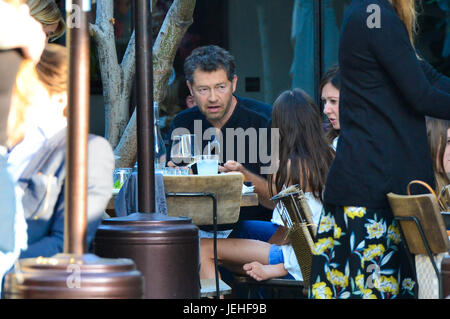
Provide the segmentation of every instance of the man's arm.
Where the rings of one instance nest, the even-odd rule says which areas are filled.
[[[258,199],[261,204],[267,208],[272,209],[276,206],[270,199],[271,198],[268,185],[268,181],[263,177],[251,172],[242,165],[242,164],[235,161],[227,161],[223,167],[219,167],[219,171],[226,172],[236,171],[242,173],[245,181],[250,181],[254,186],[254,190],[258,195]]]

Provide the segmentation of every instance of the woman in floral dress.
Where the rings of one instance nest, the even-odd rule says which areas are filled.
[[[415,298],[417,289],[416,278],[400,234],[399,226],[395,221],[386,195],[390,192],[405,195],[408,183],[412,180],[421,180],[433,187],[435,183],[426,133],[425,116],[450,119],[450,80],[438,73],[419,55],[414,46],[414,37],[416,26],[415,0],[354,0],[348,8],[343,21],[340,40],[339,63],[341,84],[340,93],[340,132],[334,161],[330,169],[324,192],[324,207],[318,229],[313,260],[309,294],[311,298]]]
[[[315,244],[315,262],[314,267],[320,264],[319,268],[314,269],[322,274],[312,278],[312,298],[360,298],[367,299],[390,298],[398,295],[401,289],[406,295],[414,296],[415,283],[408,268],[405,272],[399,270],[398,266],[401,261],[408,262],[404,251],[400,245],[401,241],[399,228],[397,224],[392,222],[392,218],[387,218],[386,211],[382,211],[377,215],[377,211],[369,211],[363,207],[340,207],[337,211],[331,212],[324,211],[318,229],[318,239]]]

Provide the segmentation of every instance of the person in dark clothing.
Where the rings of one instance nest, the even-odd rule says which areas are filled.
[[[184,66],[187,86],[196,103],[195,107],[187,109],[177,114],[171,124],[168,157],[170,157],[173,136],[184,133],[195,134],[202,139],[202,150],[206,150],[207,142],[218,141],[220,162],[224,163],[229,160],[234,160],[240,162],[253,173],[264,176],[264,168],[270,169],[270,135],[272,106],[268,105],[252,99],[244,98],[234,95],[238,78],[235,72],[234,58],[229,52],[215,45],[196,48],[186,60]],[[261,205],[257,207],[246,207],[241,209],[240,219],[251,219],[270,220],[272,212]],[[168,166],[175,166],[174,161],[169,160]]]
[[[399,227],[395,222],[386,195],[390,192],[405,194],[407,184],[414,179],[422,180],[434,188],[434,177],[427,140],[425,116],[450,119],[450,80],[439,74],[416,52],[413,41],[416,22],[415,1],[363,0],[354,0],[346,11],[341,31],[339,61],[341,79],[340,102],[340,132],[335,159],[330,170],[324,192],[324,208],[318,230],[313,259],[310,294],[314,298],[406,298],[415,296],[417,285],[400,236]]]

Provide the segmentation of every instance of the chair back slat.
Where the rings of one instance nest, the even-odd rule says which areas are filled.
[[[164,176],[164,187],[166,193],[215,193],[217,200],[217,224],[232,224],[237,222],[239,218],[240,204],[242,195],[243,175],[240,173],[228,173],[208,176],[190,175],[174,176],[170,175]],[[204,225],[213,225],[213,204],[211,198],[205,197],[197,197],[193,198],[181,197],[168,197],[166,199],[168,216],[184,216],[192,219],[193,223],[199,226]]]

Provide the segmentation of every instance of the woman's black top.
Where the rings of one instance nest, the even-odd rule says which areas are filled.
[[[340,108],[340,122],[341,130],[335,159],[330,170],[325,189],[324,199],[326,203],[343,206],[362,206],[372,208],[388,208],[387,193],[405,194],[407,184],[414,179],[422,180],[434,187],[434,177],[426,132],[425,115],[450,120],[450,80],[438,73],[424,60],[419,60],[410,42],[407,30],[388,0],[354,0],[348,8],[342,26],[339,53],[339,61],[341,73]]]

